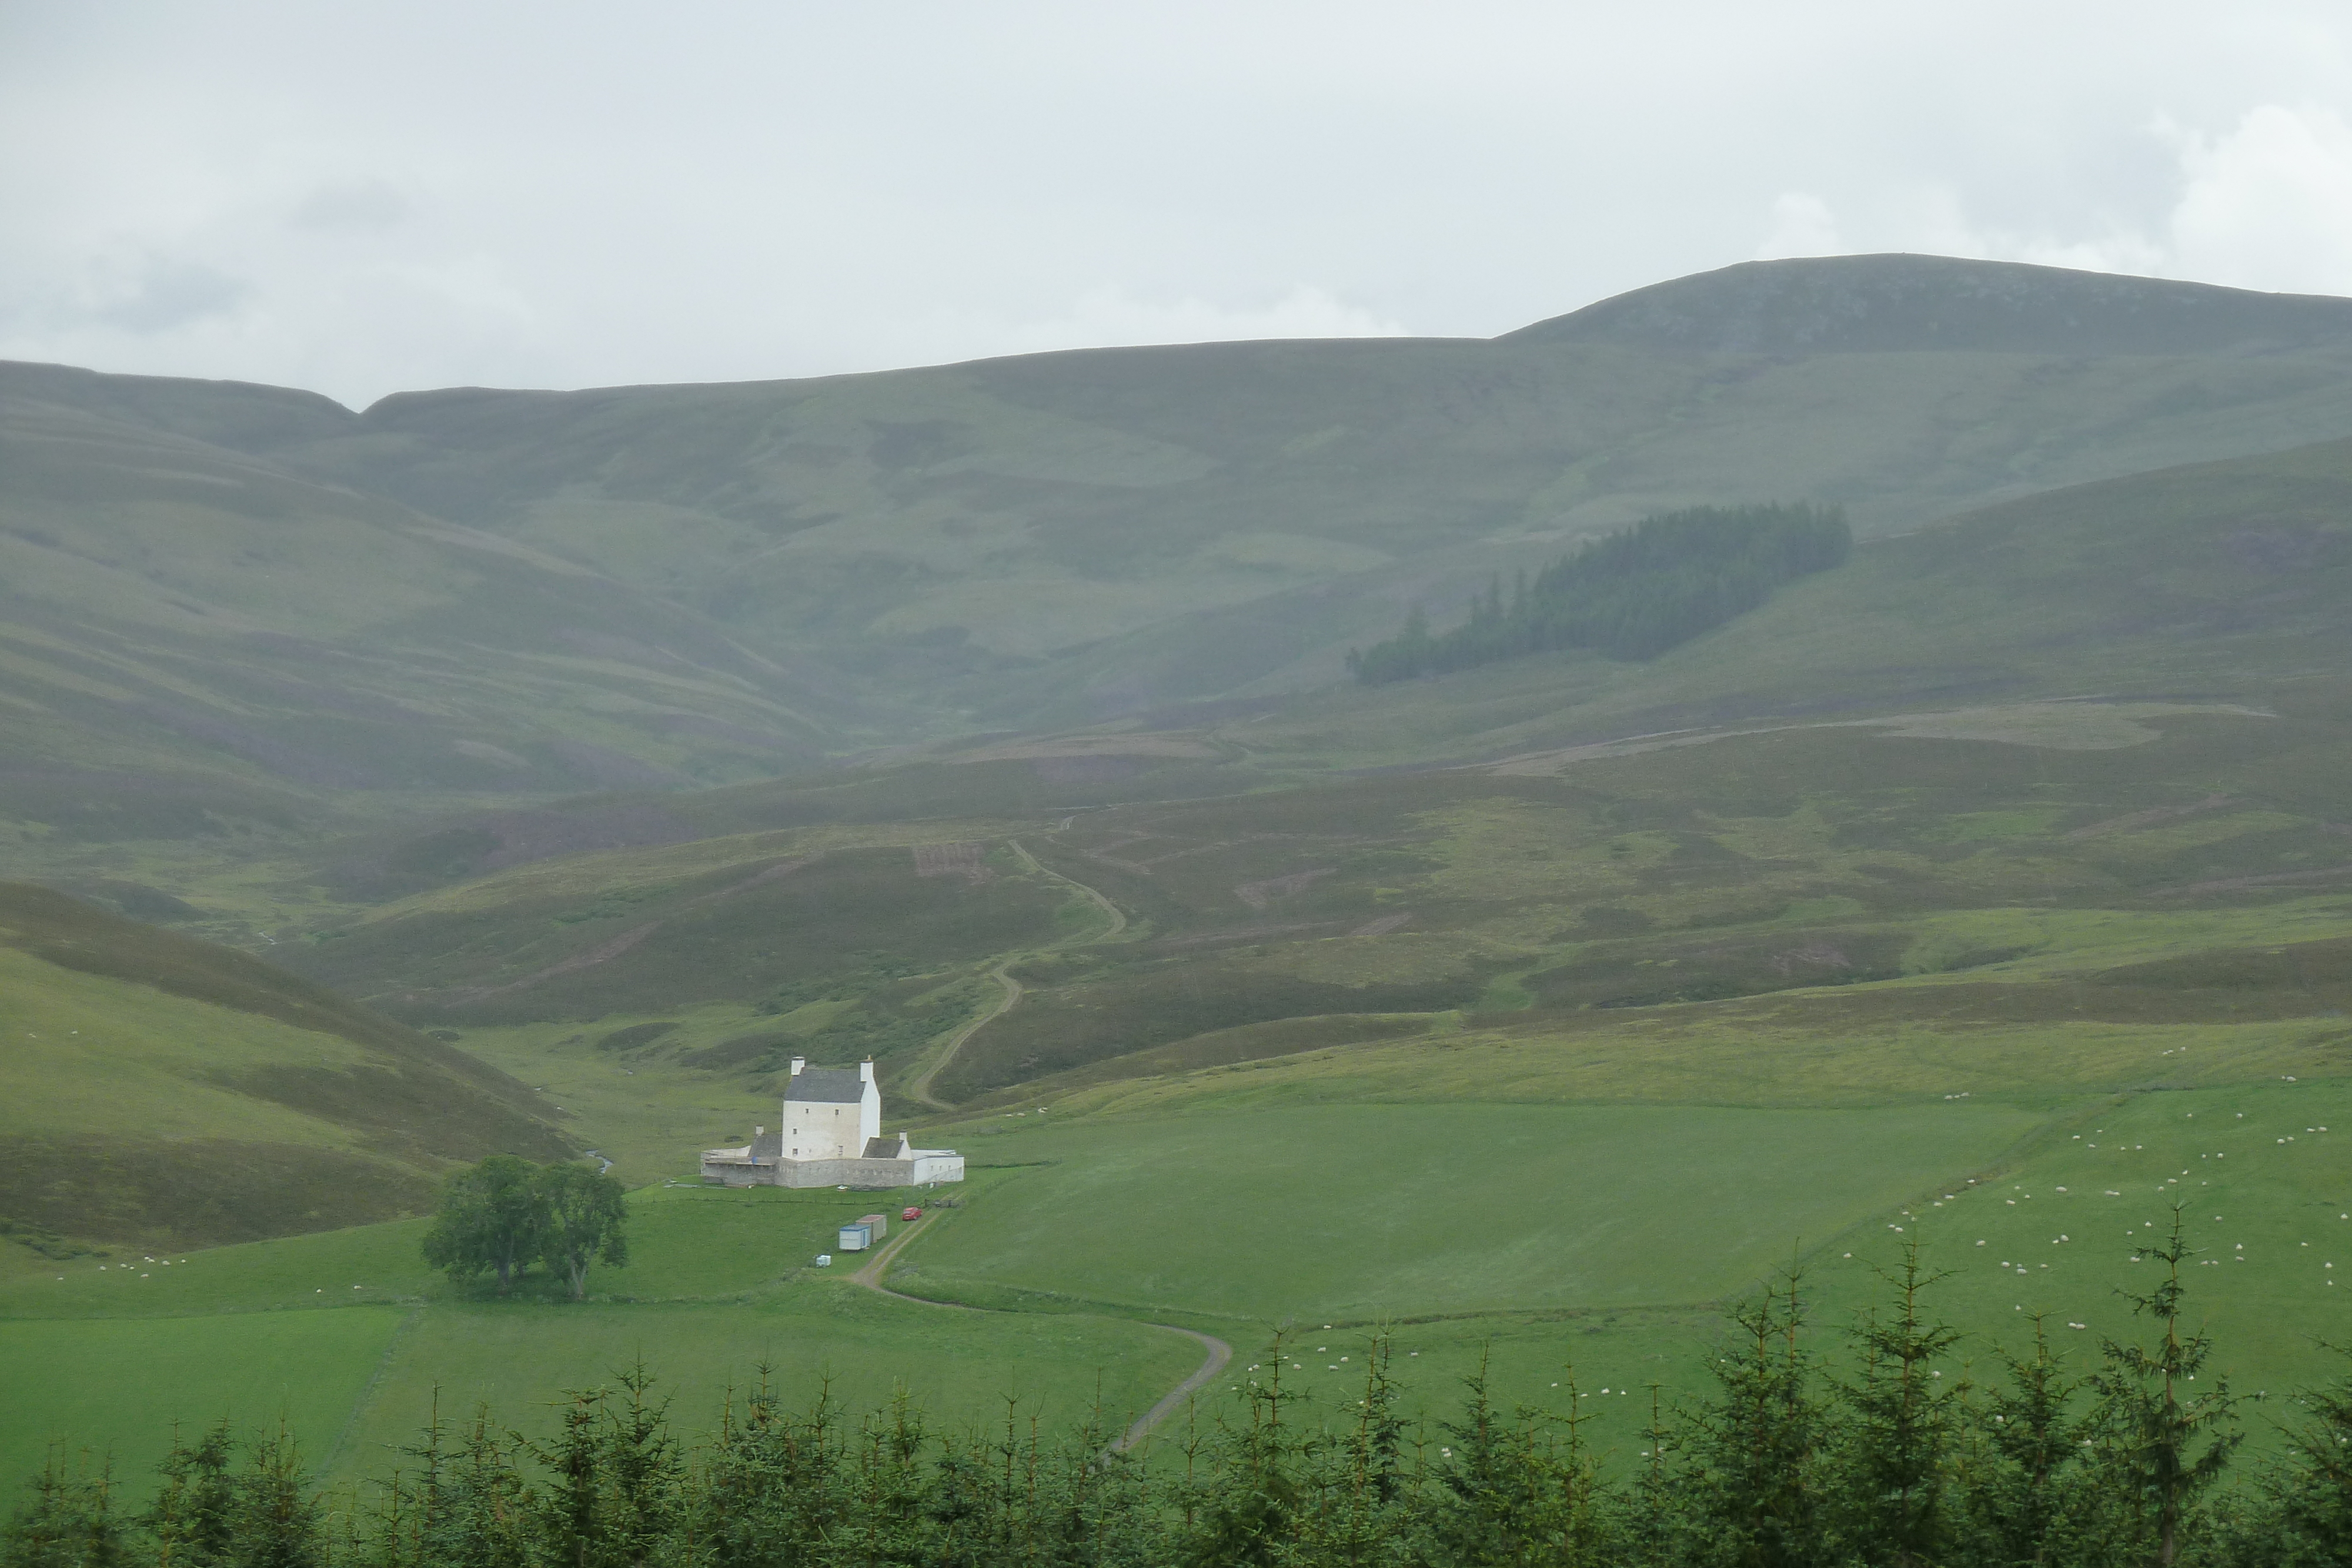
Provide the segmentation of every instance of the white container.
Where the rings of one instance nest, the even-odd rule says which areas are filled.
[[[829,1268],[833,1262],[833,1257],[829,1254],[821,1254],[816,1256],[815,1262],[816,1266],[822,1268]]]

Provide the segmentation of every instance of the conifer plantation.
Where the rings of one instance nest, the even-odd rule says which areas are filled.
[[[652,1372],[641,1364],[568,1399],[554,1436],[537,1443],[504,1429],[490,1410],[436,1420],[374,1481],[351,1496],[316,1490],[283,1431],[242,1438],[223,1427],[176,1442],[152,1499],[119,1496],[104,1458],[54,1453],[0,1535],[4,1568],[263,1564],[275,1568],[629,1568],[635,1564],[835,1568],[1164,1568],[1574,1565],[1594,1568],[2315,1568],[2352,1561],[2352,1374],[2262,1410],[2232,1393],[2192,1321],[2180,1266],[2193,1256],[2177,1212],[2170,1234],[2139,1254],[2161,1270],[2150,1291],[2129,1295],[2137,1331],[2079,1366],[2055,1356],[2037,1318],[2029,1349],[1991,1352],[1990,1376],[1969,1376],[1965,1336],[1939,1322],[1916,1244],[1884,1278],[1885,1300],[1857,1323],[1823,1333],[1794,1272],[1731,1312],[1706,1396],[1676,1410],[1657,1398],[1635,1454],[1594,1452],[1579,1416],[1539,1414],[1472,1372],[1452,1416],[1428,1425],[1403,1418],[1385,1334],[1370,1335],[1360,1380],[1331,1408],[1310,1402],[1285,1375],[1306,1371],[1284,1336],[1227,1372],[1224,1391],[1131,1452],[1097,1416],[1074,1431],[1044,1432],[1012,1402],[995,1431],[936,1431],[908,1395],[859,1415],[822,1392],[805,1409],[786,1409],[761,1375],[698,1448],[679,1437]],[[2235,1457],[2247,1420],[2276,1420],[2289,1440],[2277,1458],[2245,1467]]]
[[[1761,605],[1783,584],[1843,564],[1852,549],[1853,534],[1841,509],[1804,506],[1758,505],[1726,508],[1702,507],[1652,516],[1630,529],[1595,541],[1543,569],[1531,581],[1522,574],[1507,598],[1498,578],[1472,607],[1468,621],[1445,634],[1433,636],[1418,606],[1398,636],[1349,653],[1348,666],[1360,683],[1373,685],[1463,670],[1534,653],[1583,648],[1619,661],[1647,660]]]

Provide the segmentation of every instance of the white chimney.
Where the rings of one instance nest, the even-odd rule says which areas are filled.
[[[874,1061],[869,1058],[862,1061],[860,1069],[861,1081],[871,1082],[874,1079]]]
[[[805,1058],[794,1055],[790,1063],[790,1074],[795,1077],[802,1072],[805,1064]]]

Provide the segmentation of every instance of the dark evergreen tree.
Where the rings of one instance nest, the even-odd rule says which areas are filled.
[[[330,1556],[323,1506],[302,1464],[299,1448],[282,1421],[278,1430],[252,1441],[232,1482],[231,1521],[228,1549],[221,1561],[230,1568],[324,1568]]]
[[[1288,1562],[1303,1499],[1304,1428],[1286,1416],[1299,1396],[1282,1386],[1288,1352],[1278,1337],[1261,1364],[1267,1375],[1244,1383],[1239,1420],[1220,1423],[1207,1448],[1213,1460],[1209,1474],[1188,1489],[1183,1560],[1196,1568],[1275,1568]]]
[[[2176,1205],[2168,1236],[2137,1255],[2165,1264],[2165,1275],[2147,1293],[2123,1292],[2136,1312],[2161,1327],[2161,1336],[2152,1347],[2107,1340],[2101,1344],[2105,1365],[2091,1381],[2102,1399],[2106,1453],[2137,1513],[2156,1568],[2174,1568],[2185,1542],[2200,1526],[2200,1503],[2224,1472],[2242,1436],[2234,1427],[2234,1404],[2225,1377],[2209,1374],[2203,1392],[2188,1388],[2206,1368],[2212,1346],[2203,1333],[2184,1331],[2182,1320],[2186,1293],[2179,1266],[2195,1252],[2185,1240],[2183,1210]]]
[[[1649,1422],[1640,1434],[1642,1442],[1632,1488],[1618,1500],[1619,1522],[1616,1534],[1623,1544],[1623,1559],[1630,1568],[1671,1568],[1686,1556],[1684,1500],[1680,1466],[1679,1435],[1669,1424],[1661,1385],[1649,1385],[1652,1408]]]
[[[1919,1568],[1944,1561],[1955,1532],[1954,1508],[1948,1488],[1956,1457],[1959,1384],[1932,1364],[1946,1358],[1960,1337],[1958,1331],[1923,1317],[1922,1293],[1949,1275],[1923,1271],[1916,1239],[1907,1239],[1898,1270],[1877,1272],[1893,1291],[1885,1310],[1871,1313],[1857,1333],[1860,1368],[1841,1388],[1833,1416],[1832,1467],[1836,1482],[1832,1530],[1839,1549],[1866,1563],[1895,1568]]]
[[[163,1481],[153,1503],[139,1522],[152,1545],[158,1568],[211,1568],[229,1561],[236,1526],[237,1497],[230,1462],[236,1441],[225,1421],[208,1429],[193,1448],[184,1444],[175,1429],[172,1449],[161,1466]]]
[[[1391,1374],[1391,1343],[1385,1331],[1372,1335],[1366,1347],[1363,1387],[1350,1423],[1331,1436],[1319,1471],[1314,1506],[1304,1521],[1302,1548],[1314,1562],[1339,1568],[1363,1568],[1418,1562],[1422,1548],[1416,1516],[1419,1478],[1406,1456],[1407,1424],[1398,1409],[1399,1390]]]
[[[1733,1310],[1734,1331],[1711,1370],[1717,1385],[1715,1400],[1694,1419],[1687,1475],[1688,1526],[1698,1562],[1725,1568],[1815,1568],[1828,1559],[1820,1514],[1820,1462],[1822,1434],[1812,1357],[1803,1343],[1806,1317],[1799,1274],[1792,1268],[1776,1290]]]
[[[804,1416],[794,1416],[779,1407],[764,1369],[739,1419],[730,1403],[702,1468],[693,1506],[681,1522],[692,1561],[720,1568],[774,1568],[815,1562],[829,1525],[845,1506],[845,1447],[839,1415],[826,1382]],[[954,1490],[952,1477],[942,1477],[942,1500]]]
[[[1548,1417],[1523,1406],[1506,1417],[1493,1401],[1485,1351],[1477,1370],[1464,1380],[1468,1396],[1462,1418],[1440,1427],[1450,1439],[1435,1469],[1440,1499],[1432,1523],[1437,1559],[1465,1568],[1529,1568],[1535,1564],[1582,1565],[1612,1561],[1595,1468],[1580,1437],[1573,1375],[1565,1379],[1571,1415]]]
[[[402,1451],[416,1464],[414,1471],[395,1471],[376,1501],[366,1546],[345,1553],[368,1568],[530,1568],[531,1538],[527,1487],[517,1463],[518,1440],[494,1427],[485,1407],[457,1432],[454,1448],[438,1415],[436,1389],[432,1417],[419,1443]]]
[[[2309,1568],[2352,1563],[2352,1372],[2324,1387],[2305,1392],[2297,1400],[2308,1413],[2287,1433],[2294,1446],[2286,1464],[2266,1479],[2265,1488],[2277,1528],[2268,1538],[2278,1568]]]
[[[26,1485],[31,1495],[0,1531],[0,1568],[116,1568],[132,1562],[113,1504],[111,1466],[102,1459],[94,1467],[68,1468],[61,1448],[53,1446],[41,1469]]]
[[[824,1391],[804,1415],[784,1415],[762,1381],[698,1454],[682,1448],[642,1366],[571,1400],[551,1441],[528,1445],[480,1415],[453,1433],[435,1417],[369,1509],[346,1511],[332,1561],[341,1568],[2308,1568],[2347,1562],[2352,1516],[2352,1378],[2307,1396],[2294,1449],[2252,1490],[2225,1489],[2231,1401],[2207,1371],[2204,1339],[2183,1329],[2179,1263],[2188,1253],[2178,1225],[2151,1256],[2171,1267],[2137,1306],[2163,1328],[2154,1346],[2105,1345],[2105,1366],[2084,1385],[2068,1379],[2037,1322],[2032,1349],[1981,1396],[1935,1375],[1957,1342],[1921,1305],[1932,1280],[1913,1249],[1888,1276],[1895,1297],[1856,1336],[1857,1355],[1834,1380],[1809,1349],[1798,1279],[1736,1310],[1707,1399],[1671,1422],[1659,1392],[1625,1480],[1609,1481],[1583,1442],[1571,1373],[1566,1416],[1499,1406],[1484,1362],[1433,1440],[1408,1431],[1383,1337],[1370,1345],[1360,1392],[1320,1420],[1284,1381],[1285,1346],[1240,1371],[1227,1416],[1145,1462],[1117,1450],[1100,1414],[1058,1437],[1012,1403],[997,1435],[933,1434],[905,1394],[860,1420],[845,1420]],[[0,1568],[322,1568],[330,1561],[320,1501],[285,1431],[240,1448],[218,1427],[193,1444],[175,1443],[152,1505],[128,1528],[115,1517],[105,1471],[69,1473],[55,1453],[0,1538]]]
[[[677,1443],[667,1428],[666,1406],[647,1397],[654,1380],[641,1364],[619,1375],[620,1395],[603,1389],[574,1393],[565,1406],[560,1436],[535,1454],[549,1473],[548,1486],[536,1497],[536,1542],[541,1556],[562,1568],[633,1568],[648,1562],[681,1521],[687,1472]]]
[[[2116,1537],[2116,1497],[2085,1461],[2097,1448],[2095,1416],[2079,1409],[2082,1384],[2057,1363],[2042,1314],[2034,1314],[2032,1355],[2000,1354],[2007,1379],[1990,1393],[1971,1434],[1961,1507],[1967,1520],[1968,1560],[1989,1568],[2043,1568],[2057,1563],[2104,1563]]]

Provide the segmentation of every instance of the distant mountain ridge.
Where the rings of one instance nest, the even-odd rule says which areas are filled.
[[[2352,298],[2267,293],[2203,284],[1915,254],[1882,254],[1748,262],[1634,290],[1502,336],[1498,342],[1591,343],[1733,354],[1933,351],[2114,355],[2209,354],[2291,350],[2352,338]]]
[[[1875,256],[1748,264],[1638,291],[1496,340],[1254,342],[1068,352],[809,381],[541,392],[462,389],[399,394],[360,413],[290,390],[0,364],[0,643],[14,702],[0,706],[0,818],[117,839],[164,821],[281,820],[303,800],[486,800],[751,780],[855,749],[983,729],[1055,727],[1208,701],[1255,701],[1339,683],[1346,651],[1393,634],[1418,603],[1442,631],[1490,580],[1654,512],[1769,501],[1841,506],[1865,538],[2042,490],[2352,436],[2352,303],[1939,257]]]

